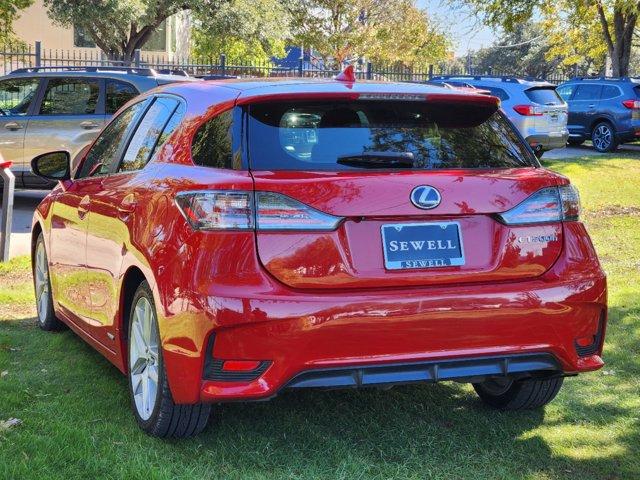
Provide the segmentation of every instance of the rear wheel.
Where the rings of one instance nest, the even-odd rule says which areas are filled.
[[[596,124],[592,132],[592,142],[595,149],[600,152],[612,152],[617,148],[618,144],[615,136],[615,132],[611,124],[607,122],[601,122]]]
[[[535,409],[543,406],[553,400],[559,391],[563,383],[563,377],[548,378],[519,380],[504,379],[502,378],[491,379],[483,382],[473,384],[475,390],[483,402],[495,408],[503,410],[520,410]]]
[[[129,388],[132,407],[137,421],[141,429],[152,436],[182,438],[199,434],[206,427],[211,408],[208,404],[180,405],[174,404],[169,387],[163,361],[156,311],[151,291],[146,281],[140,284],[134,296],[130,313],[129,328]]]
[[[41,232],[37,238],[33,261],[33,276],[36,301],[38,324],[40,328],[46,331],[55,331],[63,329],[64,325],[55,315],[49,275],[48,262],[43,236]]]

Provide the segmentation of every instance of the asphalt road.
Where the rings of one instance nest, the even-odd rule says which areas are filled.
[[[46,191],[30,190],[17,190],[15,194],[12,233],[10,243],[10,257],[29,254],[30,248],[30,231],[33,212],[36,207],[42,199],[47,193]],[[598,156],[602,155],[588,146],[582,146],[580,147],[569,147],[562,149],[558,149],[545,153],[542,159],[558,159],[585,156]],[[636,151],[640,160],[640,145],[622,145],[618,151],[627,153]]]

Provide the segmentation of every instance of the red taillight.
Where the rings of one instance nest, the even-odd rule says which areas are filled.
[[[241,372],[246,372],[255,370],[259,367],[261,363],[260,361],[238,360],[227,360],[223,362],[222,371]]]
[[[629,109],[638,110],[640,110],[640,100],[626,100],[622,102],[625,107]]]
[[[255,229],[260,230],[334,230],[343,218],[326,214],[287,196],[272,192],[227,191],[212,190],[206,191],[180,192],[176,197],[176,202],[184,217],[194,229],[203,230],[218,230],[222,229],[245,230]]]
[[[567,221],[578,221],[580,213],[580,201],[577,189],[571,185],[566,185],[558,187],[549,187],[541,189],[510,210],[497,215],[506,225],[521,225],[552,222]]]
[[[513,107],[514,110],[521,115],[526,116],[542,116],[543,114],[541,110],[533,105],[525,104],[521,104]]]

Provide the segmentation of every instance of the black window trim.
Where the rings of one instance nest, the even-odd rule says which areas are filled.
[[[152,150],[150,156],[144,166],[140,169],[120,171],[120,167],[124,159],[124,155],[128,149],[131,141],[137,130],[142,120],[152,106],[158,98],[169,98],[178,102],[164,124],[162,128],[161,134],[174,115],[181,105],[186,106],[185,100],[176,95],[166,94],[157,94],[147,97],[148,104],[134,121],[126,135],[123,143],[124,147],[118,153],[118,161],[114,162],[114,166],[109,173],[109,175],[129,174],[138,172],[144,169],[153,159],[157,151],[158,143],[160,136],[156,139]]]
[[[38,106],[34,108],[33,116],[42,117],[67,116],[100,115],[105,115],[105,101],[106,93],[105,89],[106,83],[104,77],[80,76],[51,76],[47,77],[43,77],[40,86],[40,91],[34,103]],[[99,90],[96,106],[96,111],[92,114],[60,114],[56,113],[52,114],[41,114],[40,111],[49,82],[49,81],[56,79],[64,79],[97,81]]]
[[[144,114],[148,109],[151,103],[152,97],[145,97],[131,104],[125,111],[140,103],[147,103],[128,126],[124,136],[124,140],[118,148],[115,155],[117,161],[113,163],[110,169],[105,173],[78,178],[74,178],[74,182],[89,179],[109,177],[117,173],[117,167],[115,172],[113,167],[120,164],[125,151],[129,144],[130,138],[137,125]],[[95,142],[99,136],[103,133],[105,129],[124,113],[124,111],[117,116],[113,116],[107,125],[103,128],[87,151],[82,161],[77,167],[76,174],[80,172],[85,161],[90,152],[95,145]],[[128,172],[119,172],[122,173],[130,173]]]

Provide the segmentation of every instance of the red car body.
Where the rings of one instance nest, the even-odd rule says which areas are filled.
[[[422,95],[425,101],[446,105],[497,102],[496,98],[419,85],[360,82],[272,80],[192,83],[167,86],[145,95],[169,94],[181,98],[186,110],[182,123],[142,170],[61,182],[39,205],[33,220],[34,240],[41,231],[44,235],[56,315],[123,372],[127,371],[126,305],[142,278],[148,281],[157,310],[163,357],[172,397],[177,404],[266,399],[288,387],[364,385],[362,367],[390,367],[388,380],[370,383],[403,383],[412,365],[429,365],[424,381],[489,375],[496,367],[506,374],[521,359],[534,359],[522,369],[536,370],[537,355],[545,355],[555,362],[556,374],[571,375],[600,368],[606,315],[606,279],[584,226],[579,220],[509,226],[497,220],[494,214],[511,210],[541,189],[569,184],[566,178],[543,168],[410,170],[404,171],[297,171],[209,168],[193,164],[191,146],[195,131],[207,120],[233,108],[254,103],[302,100],[357,100],[360,95]],[[180,192],[204,190],[277,192],[343,220],[329,231],[198,230],[191,227],[174,201]],[[384,223],[439,221],[456,221],[464,234],[465,265],[432,269],[386,270],[379,232]],[[413,188],[425,183],[439,190],[443,202],[431,210],[418,210],[409,200]],[[469,369],[456,373],[456,365],[466,365]]]

